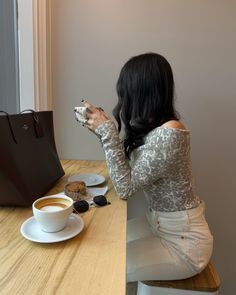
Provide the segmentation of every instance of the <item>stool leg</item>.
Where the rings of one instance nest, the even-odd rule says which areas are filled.
[[[219,293],[218,291],[212,292],[203,292],[197,291],[185,290],[169,288],[157,287],[149,286],[140,282],[138,282],[138,284],[137,295],[218,295]]]

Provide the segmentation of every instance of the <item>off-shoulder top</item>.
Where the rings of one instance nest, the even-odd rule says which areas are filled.
[[[132,151],[129,161],[125,155],[123,142],[120,140],[118,131],[113,121],[109,120],[99,126],[95,131],[101,142],[105,155],[110,177],[116,191],[120,198],[126,199],[133,195],[136,191],[142,190],[148,203],[149,208],[158,211],[172,212],[194,208],[200,204],[200,200],[194,191],[191,162],[190,149],[190,130],[165,127],[158,127],[149,132],[145,137],[144,144]]]

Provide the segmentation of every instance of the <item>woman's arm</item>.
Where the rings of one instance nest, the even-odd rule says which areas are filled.
[[[171,166],[171,160],[174,151],[168,151],[169,147],[168,140],[169,137],[158,136],[156,130],[154,131],[152,135],[143,146],[139,147],[136,153],[136,157],[133,162],[131,167],[125,156],[124,147],[120,139],[115,125],[113,121],[109,120],[98,127],[95,132],[99,137],[104,151],[111,179],[117,193],[121,198],[126,199],[138,190],[143,188],[157,181],[158,179],[169,175],[169,171]],[[157,132],[161,134],[161,131]]]

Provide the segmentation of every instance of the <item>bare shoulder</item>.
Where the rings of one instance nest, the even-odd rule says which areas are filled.
[[[165,122],[162,126],[162,127],[173,128],[182,129],[186,130],[186,128],[183,124],[183,123],[177,120],[171,120],[167,122]]]

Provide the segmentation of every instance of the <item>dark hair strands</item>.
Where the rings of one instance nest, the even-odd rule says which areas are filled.
[[[129,158],[131,152],[136,148],[144,144],[144,138],[150,131],[160,126],[170,120],[178,120],[179,116],[174,107],[174,83],[172,70],[170,65],[164,57],[155,53],[146,53],[131,58],[122,68],[116,86],[118,98],[118,102],[113,110],[113,114],[118,124],[118,131],[120,132],[123,124],[125,133],[124,145],[126,156]]]

